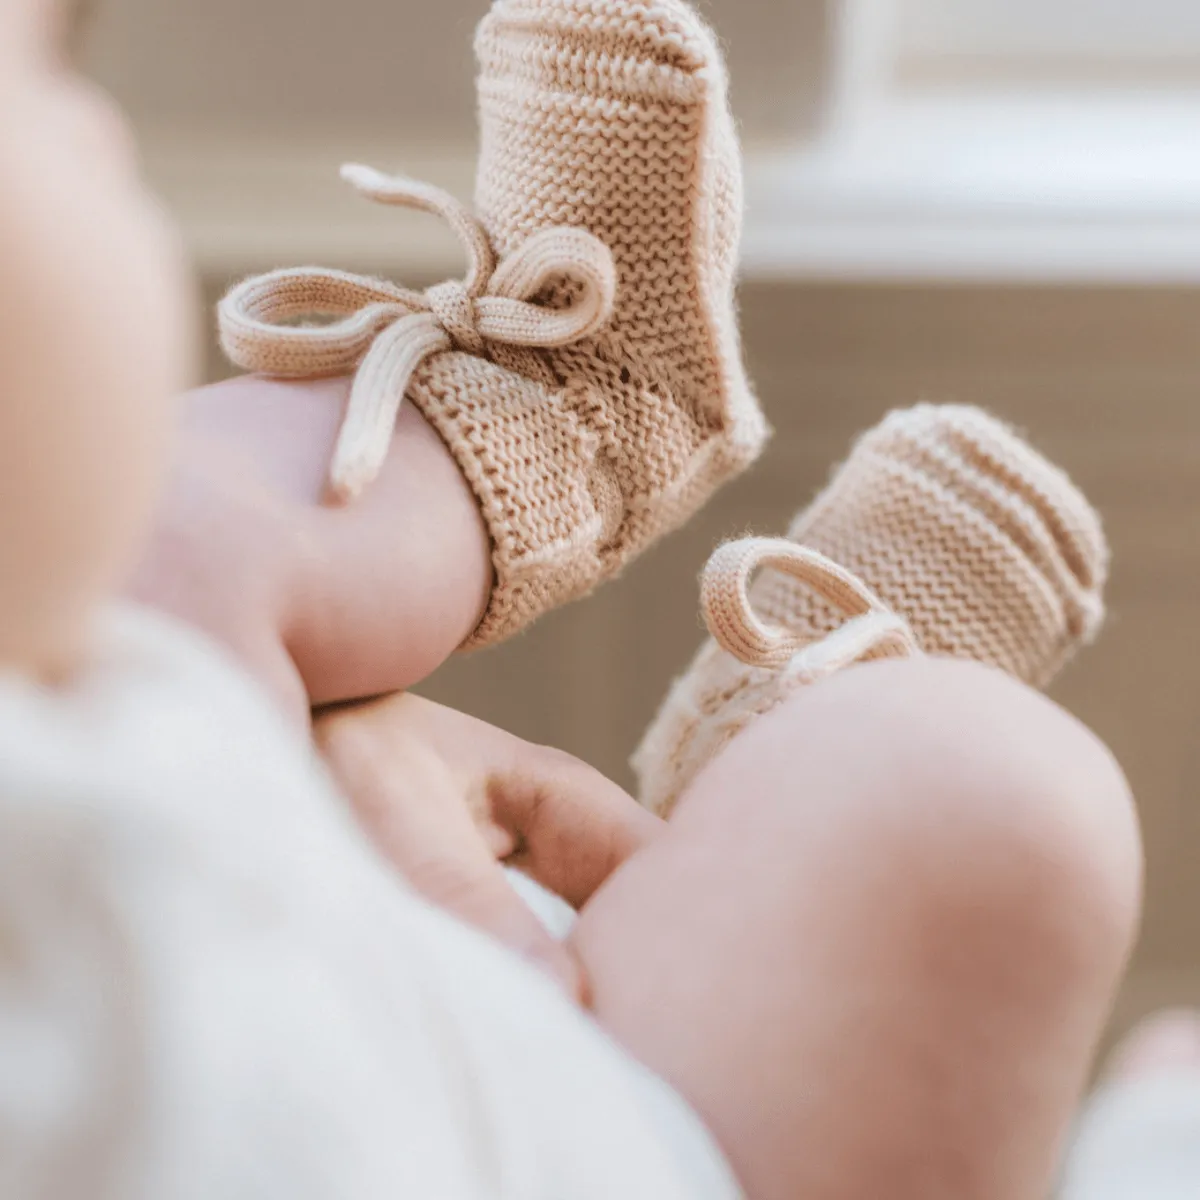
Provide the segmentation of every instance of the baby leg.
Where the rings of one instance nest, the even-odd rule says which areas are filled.
[[[741,223],[741,161],[718,41],[685,0],[638,5],[582,0],[534,5],[502,0],[489,7],[476,36],[480,130],[475,213],[438,189],[351,166],[344,177],[369,199],[438,215],[458,233],[469,265],[466,277],[417,293],[334,270],[282,271],[242,283],[218,308],[222,345],[233,363],[292,382],[247,378],[191,398],[202,435],[196,472],[183,475],[136,593],[223,637],[302,717],[313,706],[402,690],[423,678],[459,646],[481,647],[513,636],[546,612],[594,590],[698,509],[716,489],[752,464],[769,434],[742,364],[734,300]],[[337,371],[356,373],[356,381],[310,382]],[[597,69],[578,69],[581,36]],[[321,508],[325,485],[348,506]]]
[[[1133,937],[1139,906],[1140,859],[1136,824],[1125,781],[1105,749],[1070,716],[1001,674],[972,664],[920,659],[859,667],[797,694],[746,730],[689,786],[667,834],[627,863],[585,908],[572,939],[591,977],[598,1019],[630,1050],[679,1089],[706,1119],[753,1200],[940,1200],[1025,1200],[1045,1192]]]
[[[347,380],[284,383],[246,377],[187,396],[185,427],[175,468],[152,541],[132,586],[133,596],[195,625],[230,649],[297,720],[307,721],[310,707],[406,687],[434,671],[475,629],[486,606],[492,580],[489,542],[475,499],[444,444],[412,407],[405,407],[376,488],[356,504],[342,507],[322,504],[328,465],[349,388]]]

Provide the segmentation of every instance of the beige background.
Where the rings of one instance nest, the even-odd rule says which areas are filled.
[[[1117,1024],[1154,1004],[1200,999],[1200,757],[1195,732],[1200,723],[1200,403],[1200,295],[1182,291],[831,286],[787,281],[745,286],[744,311],[749,361],[779,435],[761,467],[726,493],[696,522],[591,600],[550,617],[519,641],[494,652],[453,662],[424,690],[524,735],[572,750],[627,784],[626,759],[673,673],[682,668],[699,639],[695,575],[716,538],[749,530],[777,531],[811,495],[854,435],[893,405],[924,399],[979,402],[1016,421],[1073,473],[1105,513],[1116,556],[1111,621],[1102,641],[1064,678],[1057,695],[1112,743],[1135,785],[1144,816],[1150,871],[1146,930]],[[470,34],[482,0],[417,5],[406,0],[108,0],[95,43],[95,65],[155,141],[186,158],[200,130],[208,147],[255,131],[287,157],[289,146],[321,139],[394,143],[398,158],[435,146],[466,146],[472,138]],[[751,144],[796,134],[812,124],[822,91],[825,15],[817,0],[720,0],[709,7],[730,48],[738,105]],[[212,298],[248,253],[229,233],[229,252],[205,279]],[[272,221],[286,224],[288,196],[272,193]]]
[[[101,0],[102,14],[90,43],[96,74],[126,106],[156,125],[216,125],[239,131],[248,126],[291,132],[299,123],[326,130],[364,123],[392,130],[399,141],[474,138],[471,45],[474,26],[488,7],[487,0],[262,0]],[[824,0],[710,0],[701,6],[726,42],[738,114],[752,139],[795,135],[809,127],[822,86],[826,19]]]

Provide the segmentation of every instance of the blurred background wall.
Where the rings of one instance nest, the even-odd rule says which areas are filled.
[[[692,525],[591,600],[551,616],[513,645],[451,663],[423,690],[525,736],[573,751],[628,785],[627,757],[665,689],[699,642],[695,576],[716,539],[749,530],[780,531],[860,431],[891,407],[924,399],[977,402],[1016,422],[1072,473],[1104,512],[1115,553],[1110,624],[1100,644],[1069,671],[1055,694],[1111,742],[1135,785],[1144,818],[1149,859],[1148,922],[1116,1024],[1158,1004],[1200,1000],[1200,366],[1200,193],[1190,180],[1200,156],[1200,102],[1193,97],[1200,32],[1187,0],[1116,6],[1105,0],[972,0],[956,8],[941,0],[714,0],[706,9],[727,43],[750,165],[751,205],[743,304],[749,363],[778,434],[765,461]],[[91,43],[93,70],[130,109],[144,137],[148,169],[184,222],[210,302],[239,273],[309,260],[393,274],[416,286],[458,271],[453,246],[437,228],[364,208],[335,184],[336,163],[357,155],[469,192],[473,140],[471,34],[484,0],[203,0],[106,0]],[[1059,145],[1045,132],[1069,101]],[[1119,146],[1102,140],[1126,126],[1135,133]],[[225,371],[213,352],[208,376]]]

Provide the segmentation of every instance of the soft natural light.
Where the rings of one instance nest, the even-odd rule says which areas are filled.
[[[806,152],[755,163],[752,178],[756,220],[747,253],[766,269],[802,269],[842,275],[1098,279],[1195,281],[1200,271],[1200,0],[838,0],[833,85],[822,135]]]

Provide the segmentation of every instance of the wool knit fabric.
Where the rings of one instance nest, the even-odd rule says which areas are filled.
[[[544,611],[590,592],[664,534],[684,523],[720,485],[754,461],[769,434],[744,372],[735,309],[734,282],[742,213],[741,163],[720,50],[711,32],[684,0],[498,0],[483,20],[476,39],[481,144],[474,225],[426,191],[414,203],[412,186],[352,178],[375,198],[441,212],[475,251],[470,278],[420,295],[377,282],[307,269],[250,282],[220,312],[226,350],[244,368],[294,376],[368,368],[376,384],[361,388],[349,420],[373,409],[368,425],[390,424],[405,393],[448,445],[479,501],[491,535],[495,585],[488,612],[468,645],[492,644],[521,630]],[[552,312],[597,314],[601,327],[576,321],[559,337],[515,338],[486,326],[486,299]],[[557,270],[536,275],[509,268],[526,257],[531,239],[573,230],[577,245],[558,252]],[[362,490],[382,459],[359,452],[341,479],[346,495]],[[276,320],[301,318],[309,312],[343,317],[335,327],[280,328]],[[329,337],[357,339],[353,353],[329,353]],[[602,258],[612,265],[609,295]]]
[[[921,651],[991,664],[1034,686],[1045,686],[1078,648],[1096,636],[1102,621],[1109,552],[1098,516],[1065,473],[1041,456],[1002,423],[973,407],[925,405],[893,413],[859,441],[822,494],[796,519],[787,537],[860,581],[861,592],[830,587],[828,569],[782,570],[768,562],[750,587],[729,585],[731,565],[741,555],[743,577],[763,558],[762,542],[736,543],[717,552],[705,575],[706,620],[715,636],[672,689],[634,758],[642,801],[659,814],[668,812],[696,773],[748,723],[824,673],[813,662],[843,665],[880,654],[873,639],[846,642],[850,634],[888,610],[905,621]]]

